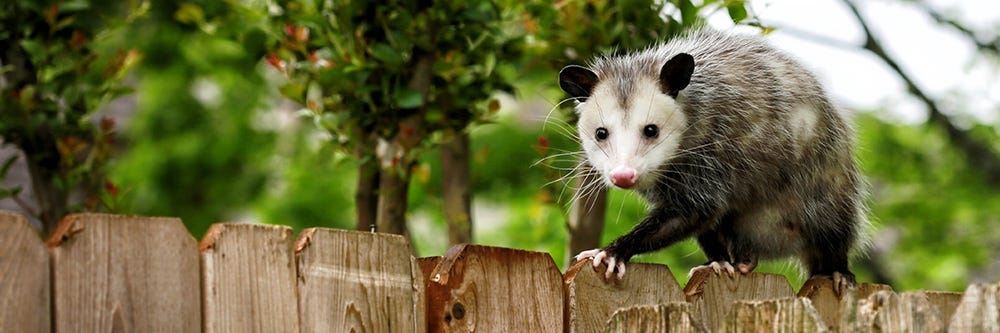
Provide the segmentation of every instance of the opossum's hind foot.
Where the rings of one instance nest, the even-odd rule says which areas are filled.
[[[727,261],[712,261],[705,264],[697,266],[693,268],[689,271],[688,278],[692,277],[697,272],[705,270],[709,270],[713,271],[716,275],[720,275],[724,272],[731,277],[735,276],[736,269]]]
[[[591,249],[593,250],[582,251],[574,257],[577,261],[592,258],[592,264],[595,269],[599,267],[603,262],[607,268],[604,275],[605,279],[609,279],[614,275],[617,279],[621,280],[625,273],[625,260],[619,260],[614,256],[602,249]],[[616,272],[617,270],[617,274],[613,274]]]
[[[751,257],[747,258],[737,260],[736,268],[741,274],[745,275],[751,273],[757,267],[758,261],[756,257]]]
[[[832,280],[832,287],[834,292],[837,296],[841,296],[848,291],[856,287],[856,282],[854,274],[848,271],[843,273],[835,270],[831,275],[814,275],[809,279],[820,278],[824,278]]]

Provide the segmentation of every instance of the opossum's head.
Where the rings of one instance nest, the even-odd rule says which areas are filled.
[[[660,69],[658,74],[647,75],[634,64],[631,74],[620,69],[595,72],[581,66],[568,66],[561,70],[559,77],[560,87],[578,102],[577,110],[579,114],[578,133],[589,163],[602,174],[606,182],[617,187],[642,189],[656,183],[660,166],[664,165],[675,155],[688,120],[677,100],[681,91],[689,84],[694,67],[693,56],[681,53],[668,60]]]

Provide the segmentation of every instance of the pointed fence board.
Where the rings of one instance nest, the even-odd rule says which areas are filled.
[[[411,254],[409,242],[401,235],[318,228],[312,228],[302,232],[295,246],[298,268],[300,326],[302,332],[424,332],[424,288],[422,274]]]
[[[725,318],[725,322],[723,332],[787,332],[792,333],[829,332],[828,328],[822,321],[809,299],[796,297],[764,301],[739,301],[735,303],[731,315]]]
[[[644,305],[625,308],[615,311],[612,315],[603,331],[609,333],[641,333],[652,332],[675,333],[696,333],[709,332],[706,328],[692,316],[693,309],[691,304],[683,301],[651,305]]]
[[[200,277],[198,251],[196,243],[179,219],[98,214],[74,214],[64,217],[47,242],[51,252],[53,285],[53,331],[58,332],[200,332],[202,323]]]
[[[798,292],[798,297],[802,297],[810,299],[813,306],[819,314],[821,319],[832,331],[836,331],[842,320],[844,306],[841,304],[845,298],[843,295],[837,295],[833,289],[833,280],[826,278],[815,278],[807,280]],[[855,302],[859,299],[865,299],[870,295],[878,291],[887,291],[892,292],[892,287],[888,285],[867,283],[860,283],[853,289],[848,291],[848,293],[853,293],[852,298]]]
[[[761,301],[794,297],[795,293],[786,278],[782,275],[763,273],[752,273],[745,275],[737,273],[732,277],[725,274],[716,274],[708,270],[701,270],[693,274],[684,290],[686,299],[694,304],[696,318],[705,324],[710,331],[719,331],[726,318],[730,316],[735,301],[746,300],[757,300]]]
[[[601,330],[616,310],[625,307],[684,301],[684,296],[681,289],[667,265],[630,263],[627,272],[621,280],[614,278],[607,280],[602,275],[606,267],[600,267],[599,272],[594,270],[590,260],[582,260],[569,267],[563,277],[563,284],[566,297],[566,317],[565,322],[568,332],[596,332]]]
[[[298,301],[296,295],[296,273],[293,248],[295,240],[291,228],[286,226],[234,223],[222,223],[212,225],[200,243],[204,297],[204,332],[298,332]]]
[[[50,328],[50,287],[49,258],[47,250],[36,230],[32,228],[23,216],[12,212],[0,211],[0,332],[48,332]]]
[[[986,285],[988,284],[973,284],[968,287],[965,292],[962,299],[951,318],[948,328],[948,332],[1000,332],[1000,284]]]
[[[430,303],[427,310],[429,332],[563,332],[563,305],[562,277],[552,258],[546,253],[476,245],[461,244],[452,247],[430,275],[427,292]]]

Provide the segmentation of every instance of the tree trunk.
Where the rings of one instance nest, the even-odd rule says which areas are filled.
[[[376,231],[381,232],[399,234],[408,236],[406,221],[406,215],[408,200],[408,188],[411,174],[410,169],[414,162],[413,151],[425,138],[426,129],[424,123],[423,104],[420,109],[397,122],[398,130],[391,138],[379,139],[376,151],[376,163],[380,164],[377,214],[376,219]],[[407,84],[407,88],[419,91],[424,98],[422,103],[426,104],[432,79],[434,58],[429,54],[414,55],[418,60],[413,69],[413,74]]]
[[[441,145],[442,177],[442,184],[445,218],[448,226],[449,236],[449,245],[472,243],[471,191],[470,162],[470,138],[466,132],[457,132],[453,139]]]
[[[579,179],[575,199],[572,204],[568,226],[569,232],[568,248],[566,262],[568,266],[573,263],[575,255],[583,251],[600,247],[601,236],[604,225],[604,220],[607,204],[607,187],[600,183],[599,174],[591,172],[584,172],[587,176]]]
[[[55,183],[55,177],[54,170],[47,169],[46,167],[38,165],[38,161],[29,152],[25,152],[26,159],[32,186],[32,192],[35,196],[38,207],[38,217],[42,224],[42,233],[47,237],[57,226],[62,217],[68,212],[67,200],[68,196],[66,192],[58,189]]]
[[[405,215],[407,210],[408,188],[410,178],[409,167],[401,168],[382,169],[379,178],[378,200],[377,207],[376,226],[375,231],[385,233],[390,233],[404,235],[408,235]]]
[[[357,148],[356,155],[361,162],[358,168],[358,179],[355,194],[356,220],[356,230],[369,231],[375,229],[378,206],[378,194],[377,192],[380,180],[380,170],[377,159],[375,157],[373,148],[377,142],[371,137],[366,137],[365,142]]]

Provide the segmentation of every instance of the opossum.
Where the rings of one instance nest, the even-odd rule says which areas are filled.
[[[717,274],[751,273],[760,260],[798,256],[808,276],[831,278],[836,292],[854,286],[856,278],[848,266],[849,256],[868,225],[865,201],[866,184],[854,156],[854,134],[848,115],[836,108],[816,78],[801,65],[757,36],[702,29],[636,52],[598,57],[587,68],[571,64],[559,72],[559,86],[577,102],[578,134],[587,162],[609,186],[637,191],[648,202],[649,214],[630,231],[603,248],[581,252],[576,259],[592,259],[595,268],[606,263],[605,277],[623,277],[625,265],[634,255],[654,251],[694,236],[709,261],[691,270],[712,269]]]

